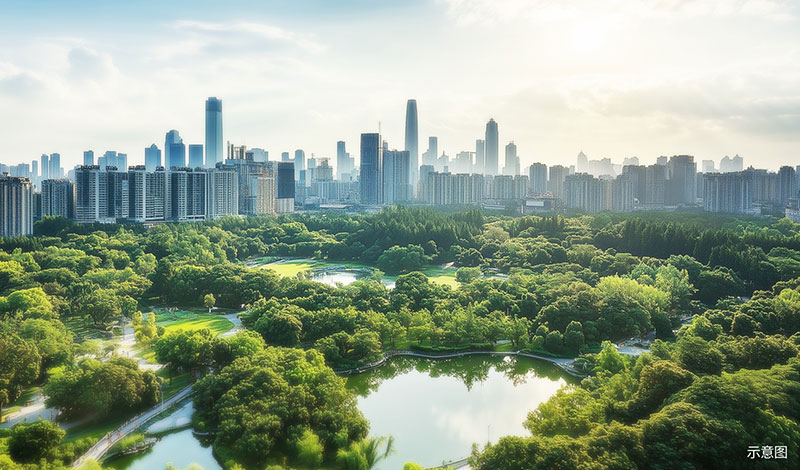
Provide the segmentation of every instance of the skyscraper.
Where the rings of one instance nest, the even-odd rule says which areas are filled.
[[[503,169],[503,174],[512,176],[519,175],[520,171],[520,166],[519,159],[517,155],[517,147],[513,141],[506,145],[505,150],[505,165]]]
[[[49,174],[49,178],[53,179],[57,179],[62,177],[63,170],[60,163],[60,153],[51,153],[49,160],[49,167],[50,165]]]
[[[222,109],[222,101],[214,97],[209,97],[206,102],[206,111],[205,122],[206,126],[205,133],[205,166],[210,168],[215,166],[218,163],[222,163],[224,158],[223,153],[223,132]]]
[[[428,165],[435,166],[437,161],[438,155],[438,138],[435,136],[430,136],[429,139],[428,150],[424,153],[423,158],[423,164]]]
[[[171,156],[172,144],[184,143],[177,130],[170,130],[166,135],[165,141],[164,154],[164,165],[167,170],[172,166],[173,161]],[[185,166],[185,163],[179,166]],[[184,162],[185,160],[185,154],[184,156]]]
[[[167,169],[178,168],[182,168],[186,167],[186,149],[184,143],[182,142],[172,143],[169,146],[169,155],[167,159],[166,165],[165,165]]]
[[[486,126],[485,137],[485,156],[486,168],[485,173],[489,175],[496,175],[498,171],[499,139],[497,123],[492,119],[490,119]]]
[[[302,149],[297,149],[294,154],[295,174],[295,181],[301,181],[300,174],[306,169],[305,154]]]
[[[485,170],[486,161],[485,160],[485,141],[481,139],[476,139],[476,149],[475,172],[477,173],[484,174]]]
[[[155,143],[150,146],[145,148],[145,165],[146,171],[150,172],[154,172],[158,166],[162,166],[161,157],[161,151],[156,145]]]
[[[277,162],[277,176],[276,189],[277,193],[276,208],[276,212],[281,213],[289,213],[294,211],[295,190],[294,175],[294,164],[291,162]]]
[[[360,170],[361,204],[373,205],[380,204],[382,200],[382,150],[380,134],[374,133],[362,133],[361,138]]]
[[[201,168],[204,166],[203,159],[203,144],[190,144],[188,147],[188,168]]]
[[[45,154],[44,154],[40,156],[41,162],[41,179],[49,179],[50,177],[49,171],[50,169],[49,160],[49,156]]]
[[[407,103],[405,127],[405,150],[409,152],[409,183],[415,188],[419,177],[418,125],[417,104],[415,99],[409,99]]]
[[[83,165],[88,166],[94,165],[94,153],[92,150],[88,150],[83,152]]]
[[[670,157],[668,164],[669,173],[668,171],[669,178],[667,202],[674,204],[694,204],[696,201],[697,190],[696,165],[692,156],[684,155]]]
[[[337,141],[337,158],[336,162],[337,180],[344,181],[343,175],[351,175],[353,168],[353,162],[346,150],[346,143],[343,141]]]

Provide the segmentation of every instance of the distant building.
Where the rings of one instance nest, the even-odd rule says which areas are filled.
[[[188,168],[204,168],[204,161],[203,144],[190,144],[188,147]]]
[[[506,145],[505,150],[505,165],[503,169],[503,174],[512,176],[520,174],[520,163],[519,158],[517,154],[517,147],[513,141]]]
[[[721,159],[719,169],[721,173],[736,172],[743,171],[743,159],[738,154],[731,158],[727,156],[727,155]]]
[[[548,186],[549,192],[558,198],[564,200],[564,183],[566,178],[570,173],[569,168],[561,165],[554,165],[549,168],[549,173]]]
[[[54,180],[43,180],[41,183],[41,216],[60,216],[68,219],[72,219],[74,215],[74,190],[73,183],[67,179],[62,179]]]
[[[374,133],[365,133],[361,135],[360,179],[361,189],[361,203],[367,205],[374,205],[382,203],[383,190],[382,165],[382,148],[380,134]]]
[[[138,222],[148,222],[163,221],[169,219],[170,205],[170,175],[162,168],[154,172],[148,172],[145,166],[132,166],[128,172],[128,196],[129,206],[127,219]],[[181,200],[185,199],[185,189],[177,186],[174,190],[174,195]]]
[[[712,173],[704,175],[704,190],[703,205],[704,211],[742,214],[751,213],[753,204],[752,195],[752,175],[747,172],[730,172],[726,173]]]
[[[155,143],[150,146],[145,148],[145,163],[146,171],[152,172],[156,171],[156,167],[162,166],[161,157],[161,151],[156,145]]]
[[[484,174],[486,169],[485,152],[485,141],[481,139],[477,139],[476,143],[474,171],[475,173]]]
[[[671,156],[667,165],[668,169],[669,180],[668,189],[666,188],[667,202],[671,204],[695,204],[697,191],[696,188],[696,164],[692,156],[685,155]]]
[[[294,176],[294,164],[290,162],[279,162],[277,165],[277,177],[276,188],[277,192],[276,209],[276,213],[289,213],[294,212],[295,189]]]
[[[238,176],[236,171],[216,169],[209,169],[207,173],[206,195],[208,211],[208,219],[214,220],[219,218],[238,214],[239,202],[239,185]]]
[[[179,167],[185,167],[185,148],[182,156],[182,160],[180,160],[180,156],[173,157],[172,154],[173,144],[183,144],[183,140],[180,136],[178,131],[173,129],[167,132],[165,139],[164,154],[164,166],[168,171],[172,166]],[[180,151],[180,147],[176,148]]]
[[[498,124],[492,119],[490,119],[486,126],[485,137],[485,174],[492,175],[497,175],[498,171],[499,143]]]
[[[419,148],[418,125],[417,104],[415,99],[409,99],[407,103],[405,127],[405,149],[409,154],[409,162],[408,166],[409,172],[409,183],[413,189],[416,185],[419,178]]]
[[[83,165],[88,166],[94,165],[94,153],[92,150],[88,150],[83,152]]]
[[[186,159],[186,150],[184,142],[178,142],[176,143],[171,143],[169,146],[169,152],[165,167],[169,170],[180,168],[184,168],[187,166]]]
[[[33,187],[29,178],[0,175],[0,237],[14,237],[33,234]]]
[[[541,195],[547,193],[547,165],[538,162],[532,164],[529,168],[529,194],[536,195]]]
[[[411,162],[410,151],[385,150],[382,155],[383,183],[383,192],[382,203],[387,204],[394,204],[413,200],[413,191],[410,179],[410,175],[409,166]]]
[[[223,131],[222,108],[222,101],[214,97],[210,97],[206,100],[205,107],[205,166],[209,168],[215,167],[217,163],[222,163],[224,158],[223,151]]]

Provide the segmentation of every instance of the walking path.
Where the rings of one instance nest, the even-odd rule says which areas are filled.
[[[382,366],[385,362],[391,358],[400,356],[426,358],[427,359],[440,359],[457,358],[474,355],[509,356],[515,356],[526,357],[546,361],[555,365],[567,373],[576,377],[585,377],[585,375],[573,367],[574,359],[562,358],[556,358],[526,353],[519,351],[502,352],[490,351],[467,351],[454,353],[438,354],[430,354],[407,350],[386,351],[379,360],[351,369],[336,370],[335,372],[340,375],[349,375],[359,373]]]
[[[231,314],[220,315],[230,321],[234,326],[232,329],[218,336],[220,337],[227,337],[232,336],[239,332],[243,330],[243,326],[240,318],[239,317],[239,313],[229,313]]]
[[[118,428],[108,433],[104,436],[82,456],[73,463],[72,467],[75,468],[79,467],[88,459],[100,460],[113,445],[137,429],[167,408],[178,402],[192,393],[192,385],[189,385],[167,400],[131,419]]]

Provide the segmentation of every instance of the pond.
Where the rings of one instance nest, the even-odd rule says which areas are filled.
[[[395,358],[380,368],[348,378],[348,387],[359,395],[358,406],[370,423],[371,436],[394,436],[396,452],[379,465],[379,470],[401,469],[405,462],[413,461],[425,467],[465,458],[470,454],[473,442],[482,446],[488,441],[494,442],[503,435],[530,435],[523,425],[528,413],[550,397],[569,380],[555,365],[527,358],[485,356],[470,356],[462,358],[445,360],[432,360],[413,358]]]
[[[329,269],[325,270],[314,270],[310,276],[311,280],[323,283],[335,287],[339,285],[348,285],[358,280],[366,279],[370,277],[370,274],[366,272],[358,270],[334,270]],[[385,278],[380,281],[388,288],[392,289],[395,283],[393,279],[387,279]]]
[[[535,359],[491,356],[469,356],[460,358],[441,360],[401,357],[391,359],[383,367],[347,378],[347,387],[358,395],[358,407],[370,422],[371,436],[394,436],[396,451],[376,470],[400,470],[404,462],[413,461],[427,467],[467,457],[474,442],[482,446],[488,441],[494,442],[503,435],[529,435],[523,424],[528,412],[547,399],[571,379],[555,366]],[[163,469],[169,462],[179,468],[185,468],[194,463],[206,470],[222,470],[214,457],[210,442],[193,434],[190,428],[163,433],[160,440],[145,452],[107,461],[105,466],[118,470],[142,470]],[[151,425],[149,430],[154,432],[186,424],[193,410],[190,401],[167,417]]]

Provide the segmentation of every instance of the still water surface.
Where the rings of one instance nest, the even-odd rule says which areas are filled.
[[[349,377],[346,384],[358,397],[358,406],[369,421],[373,436],[394,436],[396,452],[379,465],[379,470],[400,470],[404,462],[413,461],[426,467],[469,456],[473,442],[481,445],[505,435],[528,435],[522,424],[528,412],[547,399],[569,380],[554,365],[526,358],[479,356],[469,356],[455,359],[433,360],[414,358],[394,358],[378,369]],[[161,470],[169,463],[184,469],[194,462],[206,470],[221,470],[221,466],[214,458],[209,442],[202,442],[189,428],[165,435],[147,452],[110,461],[105,465],[118,470]],[[180,424],[191,414],[191,406],[183,406],[161,424]]]

